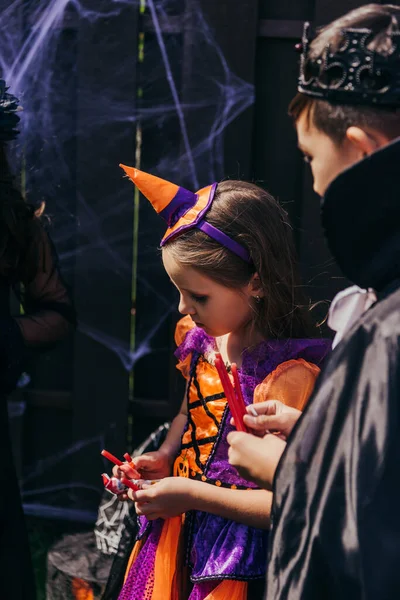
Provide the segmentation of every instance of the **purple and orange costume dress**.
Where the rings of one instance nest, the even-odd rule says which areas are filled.
[[[255,599],[250,593],[252,582],[264,580],[266,571],[268,531],[255,528],[205,512],[191,511],[183,515],[165,520],[148,521],[141,516],[138,538],[130,559],[123,588],[118,600],[240,600]],[[178,324],[176,332],[178,366],[187,380],[188,423],[182,437],[181,450],[175,462],[174,475],[188,477],[202,481],[206,484],[238,489],[257,489],[255,483],[244,480],[228,462],[227,434],[234,428],[230,425],[231,414],[212,358],[216,350],[215,341],[200,328],[196,327],[190,317],[185,317]],[[273,398],[302,409],[312,391],[319,369],[316,365],[320,364],[329,349],[329,341],[320,339],[288,339],[267,341],[244,351],[239,375],[245,404]]]

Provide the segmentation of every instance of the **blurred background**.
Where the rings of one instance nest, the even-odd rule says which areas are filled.
[[[0,73],[23,106],[21,134],[12,149],[18,176],[28,202],[45,201],[60,267],[78,312],[79,324],[76,336],[30,365],[10,403],[14,450],[30,532],[40,592],[44,599],[45,562],[48,549],[63,533],[93,530],[102,493],[100,473],[112,469],[99,455],[104,447],[118,456],[137,447],[152,431],[175,415],[184,391],[174,367],[173,330],[178,317],[176,294],[163,270],[158,246],[164,227],[147,201],[142,201],[131,184],[122,178],[119,162],[133,165],[194,190],[223,178],[248,179],[266,188],[280,200],[292,218],[304,282],[312,303],[322,301],[315,310],[316,318],[324,318],[333,295],[345,285],[325,246],[319,223],[319,199],[314,195],[309,170],[298,151],[294,128],[287,114],[287,105],[295,93],[299,57],[293,48],[301,36],[304,19],[319,26],[364,3],[353,0],[6,0],[0,0]]]

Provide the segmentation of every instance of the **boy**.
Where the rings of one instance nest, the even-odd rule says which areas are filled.
[[[400,598],[400,512],[398,506],[400,495],[400,276],[400,140],[395,140],[400,134],[400,6],[371,4],[358,8],[324,28],[310,45],[307,27],[303,39],[299,93],[291,103],[290,112],[295,120],[300,147],[313,172],[315,190],[322,196],[322,222],[331,251],[345,275],[364,290],[354,287],[341,293],[332,304],[329,321],[337,334],[333,344],[337,347],[326,364],[307,409],[290,436],[289,444],[275,436],[267,435],[261,440],[241,433],[231,433],[230,461],[268,487],[274,478],[274,501],[266,596],[268,600],[359,600]],[[265,417],[246,417],[248,426],[270,428],[272,418],[278,431],[280,419],[288,418],[284,413],[271,416],[271,405],[265,402]],[[251,462],[251,453],[262,447],[266,458],[264,464]],[[284,454],[275,473],[276,464],[285,449]]]

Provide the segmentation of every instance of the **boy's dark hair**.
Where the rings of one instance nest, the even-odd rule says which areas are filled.
[[[289,113],[295,121],[305,112],[309,124],[312,122],[315,127],[326,134],[339,145],[345,137],[347,129],[351,126],[357,126],[378,131],[382,133],[390,139],[400,137],[400,107],[335,104],[298,93],[292,101],[289,107]],[[325,50],[329,45],[333,52],[339,49],[344,40],[342,30],[348,28],[369,28],[373,33],[369,48],[383,55],[391,54],[392,46],[391,33],[400,31],[400,6],[390,5],[368,4],[351,11],[320,30],[318,35],[311,44],[309,56],[313,61],[323,57]]]

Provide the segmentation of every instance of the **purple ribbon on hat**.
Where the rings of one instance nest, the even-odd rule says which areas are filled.
[[[161,247],[169,240],[186,230],[197,228],[248,263],[251,262],[250,254],[247,249],[222,231],[205,220],[205,216],[212,204],[218,183],[212,184],[210,193],[207,204],[199,213],[193,222],[183,225],[162,240]],[[198,195],[185,189],[180,187],[172,201],[158,214],[168,223],[168,228],[172,228],[198,201]]]

